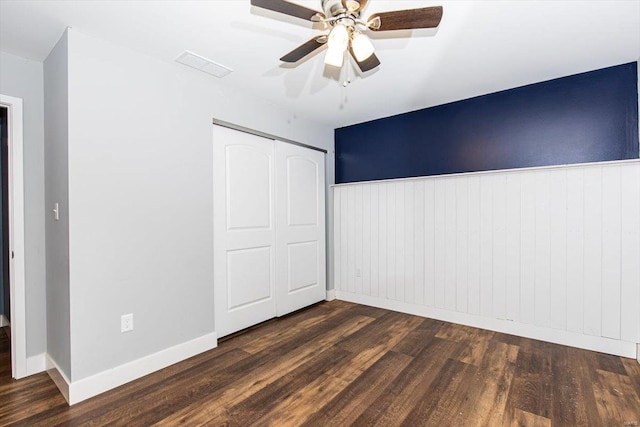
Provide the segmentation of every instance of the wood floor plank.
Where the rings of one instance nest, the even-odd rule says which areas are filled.
[[[547,418],[524,411],[519,409],[515,409],[513,417],[509,425],[513,426],[542,427],[552,427],[551,419]]]
[[[331,400],[324,405],[310,417],[306,421],[303,425],[307,427],[330,425],[344,426],[353,424],[356,418],[360,416],[370,403],[379,397],[383,391],[413,359],[412,357],[392,351],[388,351],[379,360]]]
[[[443,322],[432,319],[424,319],[420,324],[393,347],[393,351],[411,356],[416,356],[435,336],[445,323]]]
[[[455,411],[458,415],[459,425],[464,426],[470,425],[487,426],[499,425],[503,423],[515,371],[519,347],[498,341],[491,340],[487,346],[487,350],[481,362],[476,375],[471,381],[467,391],[467,395]]]
[[[597,369],[594,376],[594,380],[593,388],[598,412],[607,425],[615,425],[621,421],[631,423],[640,421],[640,399],[638,390],[635,390],[628,376],[618,374],[608,371]]]
[[[384,391],[355,421],[354,425],[398,425],[421,399],[423,395],[421,391],[425,389],[441,375],[441,371],[451,354],[457,351],[459,344],[451,341],[434,338],[427,345]],[[439,357],[432,357],[437,353]]]
[[[402,420],[403,424],[417,426],[438,426],[455,424],[458,414],[452,410],[459,406],[466,393],[470,383],[470,379],[474,377],[478,369],[477,367],[454,359],[448,359],[437,378],[424,390],[423,394],[406,418]]]
[[[194,424],[209,422],[213,419],[225,418],[227,407],[239,405],[249,396],[254,395],[304,364],[308,363],[315,355],[333,347],[338,341],[358,331],[375,319],[369,317],[360,316],[344,320],[332,327],[326,328],[325,335],[318,335],[308,345],[295,348],[287,348],[280,353],[281,360],[271,357],[272,363],[263,364],[259,367],[253,369],[233,383],[232,387],[209,395],[199,401],[192,401],[189,406],[179,411],[176,411],[159,421],[159,425],[172,425],[173,423]],[[213,397],[218,405],[212,407],[210,401]]]
[[[266,322],[221,340],[217,348],[70,407],[66,403],[47,374],[39,374],[16,381],[11,379],[10,342],[4,330],[0,330],[0,426],[92,426],[207,425],[246,426],[250,425],[359,426],[431,425],[444,426],[619,426],[640,424],[640,365],[633,360],[538,341],[335,300],[321,303],[278,319]]]

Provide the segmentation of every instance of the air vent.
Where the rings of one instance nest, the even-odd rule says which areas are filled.
[[[216,77],[221,78],[232,72],[233,70],[201,56],[188,51],[186,51],[177,57],[175,61],[201,71],[212,75]]]

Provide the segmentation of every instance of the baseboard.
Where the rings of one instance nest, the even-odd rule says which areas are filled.
[[[1,316],[0,314],[0,327],[10,326],[10,322],[9,321],[3,313]]]
[[[47,360],[46,353],[42,353],[40,354],[28,357],[26,362],[26,376],[28,376],[43,372],[47,369]]]
[[[107,391],[194,356],[217,347],[217,333],[212,333],[161,351],[83,379],[71,382],[51,358],[47,356],[47,371],[52,379],[67,401],[70,406]]]
[[[336,299],[336,289],[326,290],[326,296],[325,300],[327,301],[331,301],[335,299]]]
[[[46,369],[48,374],[55,384],[67,402],[69,403],[70,382],[62,370],[51,356],[47,352],[46,357]]]
[[[639,364],[640,362],[640,343],[637,344],[636,356],[636,360],[637,360]]]
[[[631,358],[639,358],[635,343],[628,342],[601,337],[582,334],[556,329],[546,328],[534,325],[480,316],[430,307],[382,298],[350,293],[342,291],[336,291],[336,298],[341,300],[435,319],[495,331],[553,343],[600,352]]]

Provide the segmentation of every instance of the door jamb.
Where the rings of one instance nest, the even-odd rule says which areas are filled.
[[[9,264],[10,272],[11,344],[12,374],[13,378],[18,379],[27,376],[26,336],[25,252],[24,237],[24,186],[23,163],[23,104],[22,99],[0,94],[0,104],[8,109],[8,182],[9,243],[9,248],[11,259]]]

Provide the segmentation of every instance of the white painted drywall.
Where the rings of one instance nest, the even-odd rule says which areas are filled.
[[[163,62],[69,29],[69,172],[71,343],[71,378],[73,382],[207,334],[214,331],[213,301],[212,226],[212,150],[211,129],[212,117],[333,151],[333,128],[301,118],[251,96],[226,89],[223,81],[177,64]],[[120,334],[120,315],[134,313],[134,332]],[[333,179],[333,153],[327,156],[329,179]]]
[[[68,148],[69,121],[68,110],[68,38],[66,32],[44,62],[45,117],[45,199],[47,214],[45,218],[47,279],[46,295],[47,331],[47,353],[68,378],[71,372],[70,335],[69,249]],[[60,221],[55,221],[51,211],[56,201],[59,205]]]
[[[26,357],[42,354],[46,349],[46,311],[45,288],[44,174],[44,115],[43,64],[0,51],[0,94],[21,98],[23,102],[24,196],[25,210],[25,253],[26,275],[25,291],[26,301]]]

